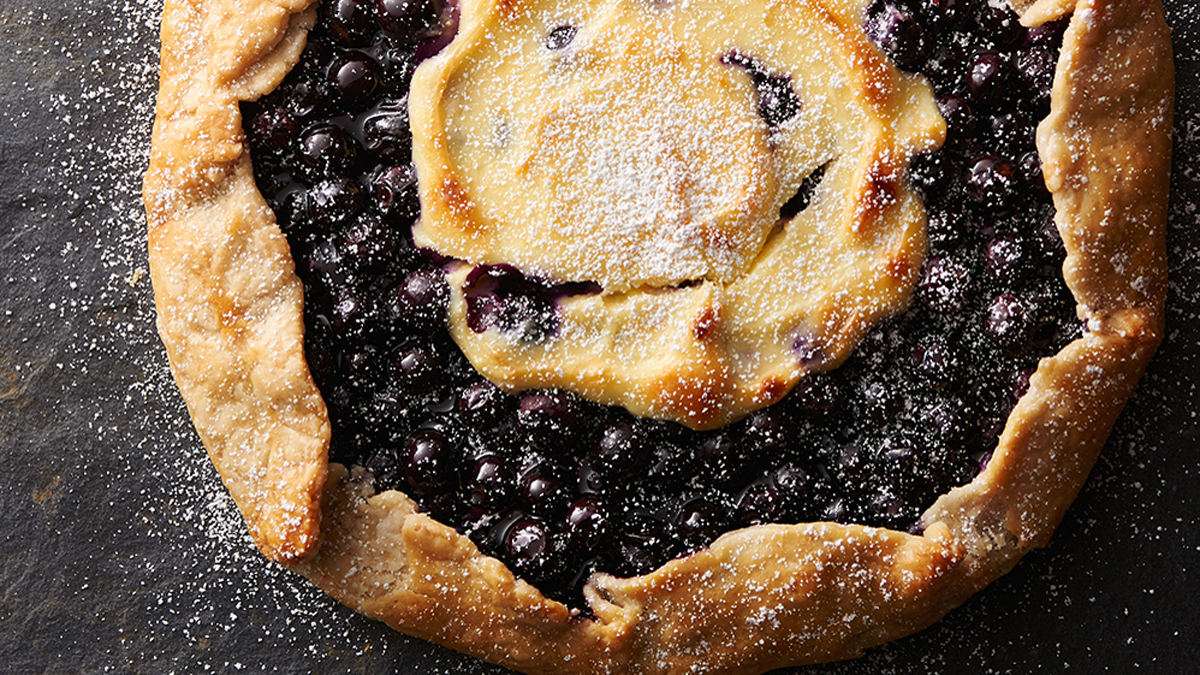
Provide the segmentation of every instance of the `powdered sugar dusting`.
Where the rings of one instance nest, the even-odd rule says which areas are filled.
[[[447,135],[452,145],[451,159],[465,169],[461,179],[487,220],[496,224],[506,260],[559,281],[596,281],[612,291],[698,279],[728,280],[746,270],[774,221],[763,214],[781,204],[765,128],[753,112],[754,90],[746,77],[730,77],[735,69],[718,61],[719,54],[697,54],[696,38],[673,35],[670,21],[654,12],[636,15],[645,21],[585,23],[569,44],[550,49],[541,45],[541,28],[562,21],[556,8],[521,23],[533,31],[508,29],[487,37],[456,74],[448,98]]]
[[[6,180],[0,183],[0,252],[0,459],[7,481],[0,493],[5,539],[0,545],[4,672],[152,672],[156,673],[344,671],[356,664],[416,663],[407,673],[491,672],[496,670],[396,634],[341,607],[301,579],[265,561],[252,546],[243,521],[205,456],[170,376],[155,328],[140,190],[147,159],[157,83],[159,2],[7,3],[0,9],[0,37],[6,44],[0,112],[0,154]]]
[[[241,520],[206,460],[168,375],[153,323],[144,249],[144,219],[137,199],[152,114],[159,3],[85,3],[43,3],[45,11],[14,2],[0,7],[0,36],[6,41],[0,152],[9,179],[0,184],[2,263],[0,269],[0,457],[7,480],[0,496],[6,534],[1,546],[5,669],[9,672],[500,672],[409,641],[338,607],[293,576],[266,563],[251,548]],[[863,660],[804,671],[828,673],[1027,672],[1039,669],[1134,669],[1186,673],[1194,655],[1192,594],[1200,524],[1185,488],[1196,480],[1192,453],[1199,439],[1195,385],[1200,286],[1194,230],[1200,179],[1188,160],[1200,153],[1200,118],[1192,92],[1178,114],[1176,190],[1169,234],[1172,280],[1167,341],[1090,482],[1049,552],[1032,556],[1010,575],[951,617],[915,638],[872,652]],[[1180,54],[1180,86],[1196,81],[1198,7],[1182,0],[1171,4]],[[1079,626],[1106,639],[1076,639]]]

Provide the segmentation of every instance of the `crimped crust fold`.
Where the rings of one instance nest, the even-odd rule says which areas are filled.
[[[595,619],[574,614],[481,553],[467,538],[415,511],[414,502],[396,491],[377,495],[340,465],[327,466],[329,419],[303,359],[302,287],[273,215],[256,189],[237,105],[273,89],[297,60],[314,17],[311,0],[167,0],[163,24],[162,84],[145,193],[158,324],[179,386],[206,447],[263,553],[307,577],[340,601],[399,630],[531,673],[759,672],[780,666],[850,658],[877,644],[921,629],[1009,569],[1031,548],[1044,545],[1081,487],[1114,422],[1162,337],[1165,290],[1165,226],[1173,87],[1171,46],[1160,2],[1139,0],[1046,0],[1016,4],[1028,25],[1071,14],[1048,117],[1037,136],[1069,256],[1064,273],[1089,332],[1040,366],[1011,417],[989,466],[974,481],[943,496],[924,514],[924,535],[824,523],[762,526],[725,534],[706,550],[669,563],[649,575],[625,580],[597,574],[586,591]]]
[[[176,379],[208,453],[247,522],[256,546],[273,561],[295,560],[311,553],[318,542],[320,490],[325,478],[330,427],[326,410],[308,372],[303,350],[302,291],[287,244],[257,186],[243,141],[239,103],[273,90],[299,58],[315,16],[310,0],[211,0],[203,3],[168,2],[164,11],[161,80],[151,157],[144,188],[149,224],[149,257],[160,331]]]
[[[394,490],[374,496],[368,484],[350,478],[343,466],[333,465],[327,492],[328,533],[317,557],[293,568],[344,603],[395,628],[530,673],[758,672],[799,662],[827,661],[861,654],[862,649],[919,630],[943,614],[944,595],[959,585],[963,546],[937,527],[924,537],[880,529],[828,523],[760,526],[727,533],[705,550],[670,562],[651,574],[626,580],[599,574],[586,591],[596,619],[582,618],[513,576],[500,562],[481,554],[469,540],[415,510],[414,502]]]
[[[1087,477],[1116,419],[1161,340],[1166,292],[1165,233],[1174,88],[1173,57],[1162,8],[1158,3],[1079,1],[1065,37],[1053,91],[1051,115],[1039,125],[1038,143],[1048,187],[1054,196],[1057,222],[1068,252],[1063,276],[1075,296],[1088,333],[1055,356],[1042,361],[1025,396],[1016,405],[988,468],[974,481],[943,496],[924,516],[925,522],[944,522],[968,547],[971,576],[980,587],[1009,570],[1028,549],[1045,545]]]

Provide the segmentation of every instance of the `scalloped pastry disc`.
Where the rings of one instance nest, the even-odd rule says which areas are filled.
[[[559,300],[559,330],[541,341],[495,329],[474,331],[467,320],[467,267],[452,274],[452,333],[477,370],[508,390],[557,387],[645,416],[673,420],[695,428],[716,428],[780,399],[806,372],[838,366],[869,327],[906,306],[925,252],[923,208],[903,178],[911,155],[940,145],[946,131],[924,79],[900,74],[869,42],[860,25],[861,1],[742,2],[715,7],[616,0],[573,2],[468,3],[456,41],[418,69],[410,98],[423,209],[414,240],[469,264],[508,264],[553,283],[595,282],[603,291]],[[783,206],[821,166],[825,173],[806,210],[780,217]],[[764,111],[764,97],[796,96],[790,109]],[[552,33],[571,35],[565,46],[553,44]]]

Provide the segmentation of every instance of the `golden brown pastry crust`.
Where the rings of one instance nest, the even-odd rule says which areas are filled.
[[[149,257],[160,331],[175,376],[204,445],[245,518],[256,544],[270,559],[296,560],[315,549],[320,523],[319,497],[326,471],[329,424],[325,407],[309,376],[303,354],[302,293],[286,241],[275,224],[273,214],[257,189],[243,141],[239,103],[273,90],[298,59],[315,16],[310,0],[207,0],[203,2],[169,2],[163,11],[161,80],[150,165],[143,188],[149,223]]]
[[[150,221],[150,253],[160,331],[195,424],[262,552],[305,575],[340,601],[399,629],[529,673],[759,672],[780,666],[841,659],[927,626],[1014,565],[1027,550],[1045,544],[1084,481],[1106,437],[1162,336],[1165,292],[1165,226],[1174,82],[1170,42],[1160,3],[1152,0],[1043,0],[1015,3],[1029,25],[1072,13],[1053,93],[1052,115],[1039,127],[1039,146],[1069,256],[1063,272],[1090,330],[1055,356],[1043,360],[1009,420],[994,457],[980,477],[940,498],[924,515],[925,533],[919,536],[851,525],[815,524],[759,526],[725,534],[708,549],[631,580],[597,575],[585,592],[597,619],[582,619],[520,580],[453,530],[416,513],[412,501],[396,491],[376,495],[339,465],[326,466],[329,420],[303,360],[300,287],[285,243],[256,188],[244,146],[237,103],[270,91],[297,59],[313,15],[309,0],[167,0],[163,26],[162,83],[145,195]]]

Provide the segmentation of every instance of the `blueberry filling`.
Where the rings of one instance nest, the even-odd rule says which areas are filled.
[[[797,116],[802,108],[802,103],[792,87],[790,78],[771,73],[758,61],[738,52],[732,52],[722,57],[723,62],[743,69],[750,75],[757,97],[757,111],[760,118],[772,129],[779,127]]]
[[[400,40],[418,42],[426,38],[434,37],[438,34],[445,11],[445,3],[441,0],[376,0],[372,3],[365,0],[359,0],[359,5],[373,5],[376,20],[380,28],[386,33]]]
[[[864,28],[869,38],[902,69],[910,71],[916,71],[923,62],[928,43],[926,35],[926,25],[919,8],[896,2],[878,2],[871,8]]]
[[[528,277],[515,267],[508,265],[478,265],[468,273],[463,289],[468,327],[479,334],[493,327],[528,343],[542,342],[557,332],[559,322],[554,300],[566,296],[598,293],[601,289],[594,283],[549,284]]]
[[[934,498],[985,468],[1007,417],[1040,358],[1054,353],[1081,332],[1060,273],[1065,254],[1034,146],[1034,122],[1046,116],[1062,23],[1024,30],[1011,13],[978,0],[879,0],[868,9],[864,30],[901,68],[928,76],[950,130],[943,150],[915,157],[908,176],[928,207],[929,253],[909,312],[875,327],[841,368],[805,379],[782,401],[724,429],[701,433],[593,404],[561,391],[505,393],[473,371],[446,331],[449,291],[444,270],[453,262],[412,245],[410,229],[419,212],[405,99],[417,56],[443,44],[453,25],[441,0],[332,0],[325,3],[301,63],[275,93],[243,106],[257,180],[288,238],[305,288],[306,355],[333,422],[331,460],[368,469],[377,490],[402,489],[432,516],[457,529],[548,595],[582,608],[581,587],[594,570],[623,575],[647,573],[673,557],[704,547],[725,530],[764,523],[833,520],[920,531],[919,515]],[[497,329],[533,344],[556,334],[558,303],[565,296],[600,292],[594,284],[554,285],[504,265],[476,267],[466,277],[467,324],[473,330]],[[759,115],[773,129],[798,115],[802,106],[789,81],[736,52],[723,58],[751,75]],[[823,175],[818,169],[782,209],[784,219],[804,211]],[[547,50],[568,48],[578,29],[560,25],[543,38]]]
[[[574,39],[578,31],[576,27],[569,25],[563,25],[552,29],[545,39],[545,45],[547,49],[554,51],[566,49]]]
[[[813,197],[817,188],[824,176],[826,167],[822,166],[805,178],[796,193],[780,209],[780,219],[791,219],[807,208]]]

